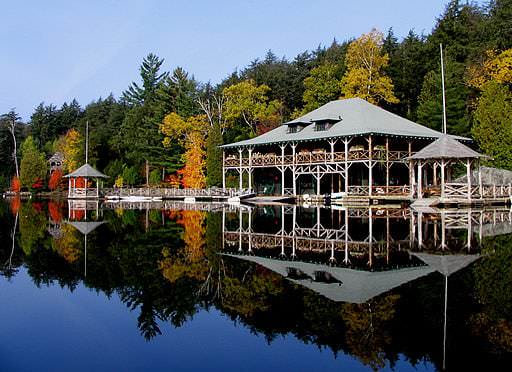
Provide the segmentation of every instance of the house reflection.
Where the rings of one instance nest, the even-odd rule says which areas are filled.
[[[434,210],[414,211],[410,209],[352,208],[304,208],[293,206],[269,206],[262,208],[240,208],[237,212],[223,211],[223,254],[259,264],[334,301],[362,303],[403,284],[437,271],[444,275],[449,275],[467,266],[479,258],[481,238],[512,231],[510,209],[466,210]]]

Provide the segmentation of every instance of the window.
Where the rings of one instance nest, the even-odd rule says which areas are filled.
[[[293,125],[294,126],[290,125],[288,127],[288,133],[297,133],[298,131],[298,130],[297,126]]]
[[[318,122],[320,123],[316,123],[315,128],[316,131],[324,131],[328,129],[327,124],[328,123],[322,122]]]

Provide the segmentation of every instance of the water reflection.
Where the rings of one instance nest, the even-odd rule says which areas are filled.
[[[223,206],[219,204],[184,204],[166,202],[136,205],[13,201],[0,207],[0,238],[10,244],[0,247],[1,273],[15,283],[17,269],[24,266],[36,285],[59,285],[74,290],[79,283],[109,296],[118,295],[128,308],[138,313],[138,329],[148,341],[159,335],[166,322],[178,327],[194,320],[195,313],[214,307],[234,320],[271,341],[280,335],[293,334],[297,339],[331,349],[334,354],[348,353],[365,365],[378,369],[404,358],[412,365],[427,361],[439,369],[460,367],[495,366],[508,360],[512,346],[512,295],[509,289],[512,284],[512,247],[510,243],[511,213],[507,209],[435,211],[412,211],[408,209],[351,209],[301,208],[286,206],[249,207]]]

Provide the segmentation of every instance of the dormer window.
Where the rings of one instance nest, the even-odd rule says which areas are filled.
[[[296,133],[300,132],[303,128],[303,126],[299,125],[288,125],[288,129],[287,133]]]
[[[325,122],[319,122],[315,123],[315,131],[324,131],[330,128],[331,125],[329,123]]]

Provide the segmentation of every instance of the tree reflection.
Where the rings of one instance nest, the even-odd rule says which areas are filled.
[[[440,275],[433,274],[421,280],[404,285],[362,304],[354,304],[334,302],[262,266],[222,255],[222,219],[220,214],[197,211],[148,211],[118,210],[104,211],[105,224],[88,234],[87,277],[84,272],[84,248],[80,233],[64,221],[67,214],[64,204],[24,202],[17,206],[1,204],[0,219],[8,223],[0,223],[0,239],[14,243],[0,248],[3,275],[15,275],[14,269],[23,264],[37,286],[57,284],[72,291],[80,284],[109,296],[117,295],[130,311],[138,312],[137,327],[147,341],[159,336],[164,322],[179,328],[199,311],[214,306],[234,321],[242,324],[254,333],[264,335],[269,343],[281,335],[291,334],[303,342],[332,350],[335,355],[341,352],[350,354],[371,368],[378,369],[394,364],[402,353],[413,365],[430,360],[440,367],[442,358],[442,338],[443,280]],[[468,352],[481,356],[480,341],[485,340],[488,349],[496,353],[510,352],[512,348],[512,295],[509,289],[512,284],[512,245],[508,236],[486,240],[486,256],[472,271],[449,280],[455,297],[449,302],[449,338],[453,345],[464,345],[452,352],[452,358],[460,362]]]

